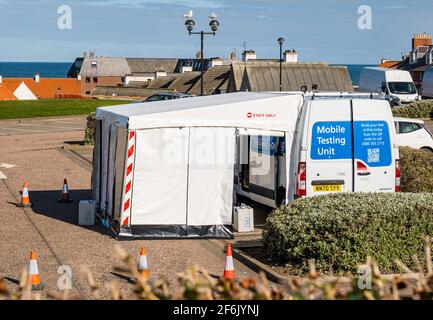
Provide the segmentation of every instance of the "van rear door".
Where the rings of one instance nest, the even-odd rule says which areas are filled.
[[[339,192],[348,192],[352,191],[353,185],[352,137],[351,110],[350,100],[346,99],[342,100],[314,100],[310,102],[310,107],[308,119],[308,129],[307,141],[304,141],[302,149],[307,150],[306,163],[306,195],[308,196]]]
[[[354,144],[354,167],[355,171],[354,178],[354,191],[359,192],[393,192],[395,189],[395,178],[394,135],[395,130],[391,111],[387,101],[375,100],[352,100],[353,116]]]

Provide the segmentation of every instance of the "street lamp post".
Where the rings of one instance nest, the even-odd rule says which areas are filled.
[[[279,68],[280,66],[279,75],[279,91],[281,92],[283,88],[282,85],[282,69],[283,55],[283,51],[282,47],[285,40],[283,40],[285,39],[281,37],[277,39],[280,47],[280,59]]]
[[[201,96],[204,96],[204,40],[204,36],[207,35],[211,35],[215,36],[219,26],[220,25],[218,21],[216,20],[217,16],[216,14],[212,13],[209,17],[211,20],[209,24],[210,28],[211,28],[212,32],[206,32],[202,31],[198,32],[194,32],[192,31],[195,25],[195,23],[193,19],[192,18],[193,13],[192,14],[192,10],[183,16],[188,20],[186,20],[185,25],[188,31],[189,35],[194,35],[192,34],[200,35],[201,43],[200,57],[201,59],[201,75],[200,79],[201,89]]]

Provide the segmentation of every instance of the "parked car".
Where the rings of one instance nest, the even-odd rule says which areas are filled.
[[[429,150],[433,152],[433,135],[424,124],[424,121],[416,119],[402,118],[394,118],[397,136],[396,141],[399,146],[406,146],[417,149],[424,149]]]
[[[169,100],[186,98],[193,97],[193,96],[194,95],[185,93],[169,92],[159,92],[161,93],[156,93],[143,100],[135,101],[133,103],[153,102],[158,101],[162,101]]]
[[[416,87],[410,74],[408,71],[383,68],[373,67],[363,68],[360,78],[359,91],[362,92],[368,92],[381,93],[385,95],[385,99],[389,101],[392,107],[398,105],[411,103],[420,99]]]

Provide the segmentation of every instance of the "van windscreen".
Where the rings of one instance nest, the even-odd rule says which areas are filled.
[[[390,91],[390,92],[396,94],[415,94],[417,93],[416,88],[414,84],[410,82],[390,82],[388,83]]]

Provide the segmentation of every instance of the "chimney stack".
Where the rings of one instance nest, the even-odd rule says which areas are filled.
[[[210,59],[211,60],[210,64],[210,68],[214,68],[212,67],[217,66],[223,65],[223,63],[222,59],[218,57],[215,57]]]
[[[415,49],[420,46],[431,46],[432,44],[432,37],[431,35],[426,33],[421,33],[423,34],[415,34],[412,40],[412,49]]]
[[[0,76],[0,86],[2,83],[3,78],[1,74]]]
[[[89,56],[92,60],[95,56],[95,52],[94,51],[90,51]]]
[[[84,51],[82,56],[83,58],[87,58],[87,53],[88,52]]]
[[[35,77],[34,79],[36,83],[39,83],[40,81],[40,76],[38,72],[37,74],[36,72]]]
[[[181,69],[181,73],[190,72],[194,71],[193,70],[193,67],[191,66],[182,66]]]
[[[249,60],[253,60],[257,59],[256,52],[253,50],[247,50],[243,52],[242,56],[242,60],[245,62],[247,62]]]
[[[162,70],[158,70],[157,72],[156,70],[155,77],[156,78],[166,77],[167,75],[166,71]]]
[[[283,55],[283,60],[284,62],[293,63],[297,63],[298,61],[298,55],[295,49],[291,49],[293,50],[286,50]]]

